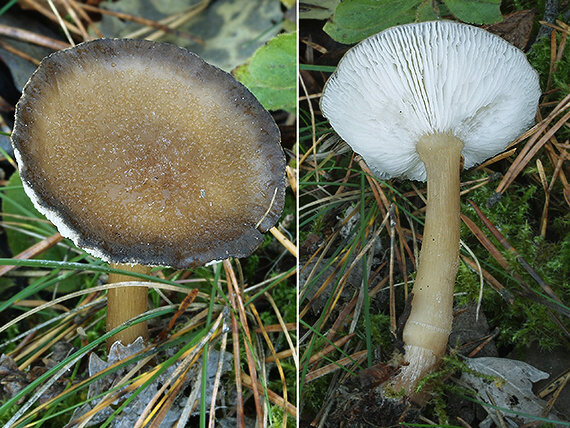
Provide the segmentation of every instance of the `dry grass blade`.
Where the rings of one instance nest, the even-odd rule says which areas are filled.
[[[296,418],[297,416],[297,408],[292,404],[286,401],[280,396],[274,392],[266,388],[267,393],[267,397],[269,401],[282,408],[293,417]],[[258,382],[257,385],[254,385],[251,377],[247,374],[242,372],[241,377],[243,385],[252,390],[252,391],[259,390],[257,391],[263,390],[263,386]]]
[[[313,210],[318,212],[329,205],[336,205],[342,202],[355,201],[357,200],[360,194],[360,191],[356,190],[354,191],[346,191],[339,195],[338,194],[322,197],[322,198],[308,203],[301,208],[303,216],[311,214]],[[320,191],[325,191],[325,188],[319,188]]]
[[[277,353],[276,354],[276,358],[283,359],[295,356],[298,354],[291,349],[286,349],[288,350],[281,351]],[[267,363],[274,362],[275,358],[272,356],[267,356],[264,361]]]
[[[330,338],[334,338],[339,331],[341,330],[343,325],[348,317],[351,316],[357,303],[358,297],[357,295],[344,307],[330,329],[329,333],[327,337],[330,341]],[[378,285],[373,289],[369,291],[369,298],[372,298],[380,289],[384,287],[390,278],[386,277],[378,283]],[[379,270],[383,268],[387,264],[382,264]]]
[[[507,260],[481,230],[477,226],[470,218],[462,214],[461,217],[463,221],[468,227],[476,237],[479,241],[487,250],[500,265],[505,269],[509,269],[509,265]],[[517,277],[518,280],[522,281],[523,278]]]
[[[27,317],[42,310],[65,301],[70,300],[83,295],[90,294],[97,291],[100,291],[119,286],[119,285],[115,284],[107,285],[93,287],[86,290],[77,291],[55,299],[45,304],[35,308],[21,315],[0,327],[0,333],[12,326],[18,323]],[[167,284],[154,284],[151,286],[167,290],[179,292],[186,294],[188,290],[186,288]],[[141,282],[135,281],[120,283],[121,287],[136,287],[141,285]]]
[[[22,300],[18,301],[17,305],[21,307],[26,307],[33,308],[48,303],[47,301],[43,300],[29,300],[25,299],[27,300]],[[68,312],[71,310],[70,309],[63,305],[54,305],[49,308],[55,311],[61,311]]]
[[[347,357],[339,359],[339,360],[322,367],[309,372],[305,378],[305,382],[308,383],[318,378],[334,372],[349,365],[354,363],[358,364],[366,358],[368,350],[362,350],[364,351],[359,351]]]
[[[216,399],[220,383],[226,346],[227,346],[227,339],[228,333],[225,331],[222,335],[222,340],[220,348],[221,350],[220,356],[218,362],[218,366],[216,372],[215,380],[213,388],[211,404],[210,411],[209,424],[209,428],[214,428],[215,422],[215,407]],[[224,326],[224,330],[226,331],[226,326]]]
[[[570,187],[570,185],[564,173],[563,166],[564,162],[570,159],[567,149],[564,145],[560,144],[553,145],[550,141],[546,146],[546,153],[552,165],[554,165],[554,169],[551,180],[547,187],[545,189],[545,203],[541,219],[541,234],[544,238],[546,234],[546,228],[548,221],[548,210],[555,184],[559,181],[563,185],[565,193]],[[566,200],[567,203],[570,207],[570,201]],[[558,149],[559,153],[556,153],[555,147]]]
[[[264,330],[269,333],[270,332],[274,332],[295,331],[296,327],[296,323],[286,323],[284,324],[276,324],[268,325],[264,326]],[[253,330],[257,333],[261,333],[262,329],[258,327]],[[267,297],[266,293],[264,293],[264,296]],[[270,358],[272,357],[267,357]]]
[[[44,342],[42,346],[34,350],[35,353],[19,365],[19,370],[24,370],[31,366],[35,361],[39,359],[41,355],[47,352],[55,346],[59,342],[63,340],[67,337],[70,338],[75,334],[77,327],[70,319],[67,323],[72,325],[61,324],[58,328],[54,329],[40,339]],[[26,356],[23,352],[17,357]],[[32,345],[28,349],[33,350]],[[19,358],[14,359],[18,360]]]
[[[55,6],[53,2],[53,0],[47,0],[50,7],[59,24],[61,29],[65,35],[68,41],[71,46],[75,46],[75,43],[61,15]],[[83,33],[84,33],[84,29],[83,28],[83,32],[79,29],[78,28],[78,32]]]
[[[558,398],[570,379],[570,369],[568,369],[552,383],[549,385],[555,385],[556,383],[556,388],[553,395],[549,400],[547,404],[544,408],[543,412],[541,416],[546,418],[551,411],[554,405]]]
[[[356,334],[354,333],[350,333],[330,345],[327,346],[318,352],[312,355],[308,363],[310,365],[322,360],[325,356],[336,350],[350,341]]]
[[[564,116],[557,121],[552,127],[547,130],[545,129],[550,121],[546,121],[540,128],[541,131],[546,131],[542,137],[538,139],[539,133],[537,132],[521,152],[505,175],[505,177],[501,183],[496,189],[496,193],[499,194],[503,192],[523,170],[527,166],[531,160],[548,141],[553,137],[555,133],[567,123],[570,118],[570,112],[567,112]]]
[[[307,151],[299,161],[299,167],[303,164],[306,157],[311,153],[313,154],[313,158],[315,170],[315,179],[319,182],[319,178],[318,163],[316,157],[317,150],[316,147],[317,145],[316,136],[315,113],[313,108],[312,101],[308,99],[308,104],[310,115],[310,120],[312,131],[312,144],[311,151]],[[299,77],[300,86],[303,90],[304,94],[308,97],[309,95],[306,85],[303,78],[303,74],[300,72]]]
[[[392,332],[397,330],[396,313],[396,303],[394,283],[394,264],[395,242],[395,230],[396,222],[394,218],[394,207],[392,206],[390,210],[390,251],[389,274],[389,279],[390,301],[389,305],[390,311],[390,316]]]
[[[229,296],[232,303],[232,308],[237,309],[240,319],[240,323],[246,336],[244,339],[244,347],[247,359],[248,366],[252,382],[253,393],[258,421],[263,421],[263,412],[261,403],[260,392],[258,388],[257,375],[257,371],[254,359],[250,347],[253,342],[249,331],[247,318],[243,302],[243,298],[241,291],[231,264],[228,260],[224,260],[223,264],[228,282]],[[238,364],[236,367],[240,367]]]
[[[236,406],[237,424],[238,428],[245,428],[245,416],[243,398],[243,382],[241,372],[240,370],[236,370],[235,378],[236,382],[237,398]],[[241,367],[239,332],[239,326],[238,319],[232,311],[231,315],[232,325],[232,331],[234,363],[234,367]],[[230,300],[234,299],[230,294]]]
[[[188,295],[183,300],[178,309],[169,322],[167,327],[158,335],[158,341],[164,340],[168,335],[172,329],[175,324],[177,319],[184,314],[190,305],[194,301],[198,294],[198,289],[194,289],[189,291]]]
[[[289,346],[295,365],[298,370],[299,364],[298,353],[289,333],[289,330],[293,331],[297,331],[297,325],[296,323],[288,325],[284,322],[283,318],[279,309],[272,296],[268,293],[264,293],[264,295],[270,303],[271,306],[278,319],[280,326]],[[274,355],[277,358],[281,355],[278,353]]]
[[[298,255],[297,247],[277,228],[273,226],[270,230],[270,231],[275,238],[296,258]]]
[[[170,378],[164,383],[155,396],[147,406],[139,419],[135,428],[141,427],[150,421],[154,414],[156,414],[151,426],[155,428],[159,426],[174,402],[183,386],[189,370],[196,363],[203,352],[204,347],[220,334],[220,327],[225,316],[221,312],[207,334],[201,339],[200,343],[185,353],[180,364]],[[162,398],[156,407],[152,408],[153,404],[162,396]],[[215,403],[215,397],[211,398]],[[169,389],[170,385],[174,386]]]
[[[298,182],[297,177],[298,171],[295,170],[288,165],[287,164],[286,170],[288,182],[295,197],[298,195]]]
[[[537,393],[537,397],[545,399],[544,398],[550,394],[560,389],[570,377],[570,367],[557,377],[551,381],[543,388]]]
[[[184,381],[188,376],[188,372],[191,368],[189,366],[186,371],[182,372],[178,378],[167,392],[161,391],[161,392],[166,394],[162,399],[157,405],[158,411],[156,412],[152,411],[156,414],[153,419],[148,428],[159,428],[166,417],[171,408],[178,396],[184,385]],[[153,417],[152,413],[148,417]]]
[[[549,115],[528,132],[532,132],[529,140],[512,164],[495,190],[496,195],[501,195],[515,179],[521,173],[531,160],[548,141],[567,123],[570,118],[570,112],[566,112],[561,118],[557,120],[553,126],[549,128],[549,125],[561,114],[566,110],[570,108],[570,93],[555,107]],[[515,143],[521,140],[525,136],[521,136]]]
[[[509,158],[516,153],[517,148],[513,148],[497,155],[474,168],[473,167],[473,171],[481,170],[501,160]],[[523,137],[518,137],[520,138],[516,140],[521,140],[522,138]]]
[[[257,322],[260,327],[262,335],[264,338],[267,344],[276,364],[279,375],[282,383],[283,399],[284,402],[288,402],[287,382],[283,368],[280,360],[277,356],[275,349],[269,336],[267,332],[264,327],[263,322],[254,304],[250,304],[250,308]],[[287,418],[283,418],[283,426],[286,426]]]
[[[553,29],[551,36],[551,57],[548,80],[545,92],[549,92],[551,89],[553,81],[553,77],[558,68],[559,63],[562,58],[566,45],[567,36],[570,34],[570,27],[564,22],[557,20],[557,26],[547,22],[540,21],[541,25],[545,25]],[[561,32],[560,42],[557,48],[557,33]]]
[[[383,215],[386,215],[390,204],[382,188],[378,182],[374,177],[367,165],[361,157],[357,155],[356,160],[357,162],[365,174],[366,174],[366,178],[374,193],[375,198],[381,211]]]

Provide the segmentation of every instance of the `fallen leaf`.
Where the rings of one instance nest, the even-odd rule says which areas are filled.
[[[510,43],[522,50],[525,49],[529,42],[535,16],[537,12],[536,10],[521,10],[504,16],[504,21],[483,27],[488,31],[501,37]]]
[[[463,372],[460,380],[476,391],[480,400],[501,409],[503,418],[512,426],[518,426],[536,421],[534,417],[540,417],[546,402],[536,397],[532,390],[532,383],[548,378],[549,374],[541,371],[525,362],[511,359],[490,357],[480,357],[482,358],[466,359],[466,364],[476,372],[486,376],[485,378]],[[484,407],[496,425],[500,426],[496,409],[492,407]],[[497,379],[493,382],[488,381],[489,375]],[[560,420],[551,414],[548,419]]]

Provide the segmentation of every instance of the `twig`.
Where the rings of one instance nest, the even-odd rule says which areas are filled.
[[[7,43],[1,40],[0,41],[0,46],[1,48],[30,62],[36,66],[39,66],[40,62],[41,61],[19,50]]]
[[[147,27],[155,28],[170,34],[192,40],[203,45],[204,41],[197,37],[172,28],[159,22],[145,18],[121,12],[113,11],[81,3],[77,3],[81,8],[88,11],[111,16],[121,19],[137,23]]]
[[[55,50],[59,50],[69,48],[71,45],[67,43],[63,42],[26,30],[1,24],[0,25],[0,35],[3,35],[12,38],[42,46]]]

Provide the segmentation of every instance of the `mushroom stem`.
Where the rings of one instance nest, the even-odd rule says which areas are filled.
[[[107,301],[107,331],[110,331],[128,320],[145,312],[148,304],[148,287],[143,286],[139,287],[117,287],[108,290]],[[139,336],[145,340],[149,338],[147,322],[145,321],[129,327],[114,335],[107,340],[107,348],[108,352],[113,343],[120,341],[125,345],[133,343]],[[132,272],[150,275],[151,267],[140,265],[131,265],[110,263],[110,267],[123,270],[126,273]],[[110,273],[108,283],[113,284],[131,281],[145,281],[142,279],[126,275]]]
[[[445,351],[452,325],[454,287],[459,261],[460,225],[460,165],[463,143],[453,135],[437,133],[423,136],[416,146],[420,159],[424,162],[427,173],[427,204],[424,231],[418,269],[414,286],[411,312],[404,329],[403,336],[406,363],[391,384],[395,391],[400,392],[403,388],[413,401],[423,404],[421,395],[415,395],[416,383],[426,375],[437,368]]]

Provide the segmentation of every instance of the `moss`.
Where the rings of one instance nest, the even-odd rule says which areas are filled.
[[[271,414],[269,428],[278,428],[283,426],[284,412],[282,408],[274,405],[271,409]],[[287,426],[292,427],[296,427],[296,419],[290,414],[286,413],[287,421]]]
[[[316,379],[308,383],[303,386],[302,394],[303,412],[305,414],[316,414],[323,406],[327,397],[327,393],[333,374],[330,374]]]
[[[524,185],[524,176],[510,186],[498,203],[492,207],[487,207],[486,202],[494,190],[494,186],[486,186],[470,193],[469,196],[491,222],[505,237],[521,256],[549,286],[562,301],[570,292],[569,274],[570,270],[570,214],[556,218],[552,223],[551,233],[547,239],[540,236],[538,231],[544,197],[543,192],[534,185]],[[503,269],[494,258],[477,240],[466,227],[462,232],[462,237],[476,254],[484,269],[488,271],[506,288],[515,294],[515,301],[511,306],[503,300],[486,283],[485,288],[483,307],[492,325],[500,327],[499,345],[507,346],[524,347],[535,344],[541,348],[549,350],[568,342],[562,330],[550,317],[548,308],[524,289],[529,286],[540,298],[545,299],[545,292],[524,268],[514,253],[507,250],[493,237],[490,232],[478,218],[475,212],[465,198],[461,211],[476,222],[479,227],[508,261],[508,270]],[[458,276],[458,290],[466,293],[469,298],[476,300],[478,292],[478,283],[476,287],[473,278],[476,274],[469,274],[469,269],[461,267]],[[483,173],[479,172],[471,174],[476,178],[482,177]],[[567,319],[559,317],[567,326]]]
[[[374,344],[380,347],[384,350],[389,349],[393,346],[393,337],[390,330],[391,324],[390,317],[389,315],[380,313],[375,315],[371,314],[370,319],[371,334],[374,341]],[[364,319],[361,321],[364,322]]]
[[[545,90],[549,77],[552,79],[552,88],[560,89],[557,99],[562,99],[570,90],[570,77],[567,72],[570,67],[570,55],[566,48],[561,58],[556,64],[557,70],[550,76],[551,41],[549,37],[544,37],[535,43],[531,48],[527,56],[531,64],[539,73],[541,81],[541,87]],[[559,47],[560,39],[560,35],[558,32],[557,43]]]
[[[0,422],[1,426],[6,426],[7,422],[13,417],[20,408],[20,406],[15,405],[17,406],[12,406],[0,415]],[[4,405],[8,400],[1,400],[0,402],[0,406]]]
[[[394,389],[391,384],[386,384],[383,390],[383,394],[384,398],[391,400],[399,401],[405,397],[406,395],[406,391],[403,387],[399,390]]]
[[[464,263],[460,263],[455,284],[460,284],[461,293],[456,293],[455,302],[455,306],[464,306],[470,301],[478,299],[478,297],[480,290],[480,284],[479,273],[474,271]]]

